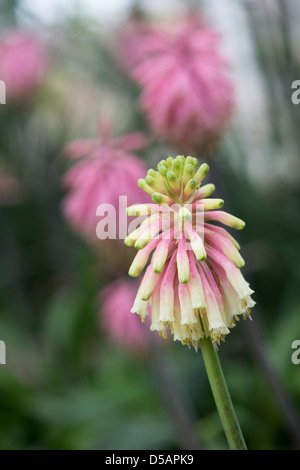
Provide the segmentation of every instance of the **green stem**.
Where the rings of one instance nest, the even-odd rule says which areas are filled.
[[[201,339],[200,344],[207,373],[215,401],[228,443],[231,450],[247,450],[247,449],[238,420],[236,416],[224,376],[218,356],[218,355],[209,337],[204,339]]]

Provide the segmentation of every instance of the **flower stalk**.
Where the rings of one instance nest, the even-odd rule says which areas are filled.
[[[219,414],[224,430],[229,446],[231,450],[247,450],[245,442],[233,405],[221,366],[217,352],[210,338],[204,338],[200,340],[200,345],[206,370],[212,391]]]

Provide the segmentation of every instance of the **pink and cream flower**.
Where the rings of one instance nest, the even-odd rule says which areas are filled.
[[[139,276],[148,263],[148,266],[139,287],[131,312],[139,314],[143,322],[148,314],[148,306],[151,305],[151,330],[157,330],[166,338],[169,328],[175,339],[197,348],[202,338],[211,337],[212,341],[218,343],[224,339],[241,315],[246,319],[255,303],[250,297],[253,292],[244,278],[240,270],[245,264],[239,252],[240,247],[237,241],[223,228],[211,222],[215,221],[236,229],[243,229],[245,224],[242,220],[221,210],[224,200],[210,198],[215,189],[213,183],[200,186],[209,169],[205,163],[198,168],[198,159],[190,157],[179,156],[174,159],[170,157],[158,164],[157,171],[149,170],[146,178],[138,180],[138,186],[151,196],[153,203],[133,205],[127,208],[128,216],[143,216],[141,223],[125,240],[126,245],[133,246],[139,250],[129,270],[129,274],[134,277]]]

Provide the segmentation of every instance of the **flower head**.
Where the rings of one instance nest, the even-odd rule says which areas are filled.
[[[196,158],[179,156],[174,159],[170,157],[158,164],[157,171],[149,170],[146,178],[138,180],[138,185],[151,196],[154,203],[132,205],[127,209],[128,215],[146,216],[139,227],[127,236],[125,243],[130,246],[134,246],[139,250],[129,270],[129,274],[134,277],[140,275],[152,254],[151,259],[138,290],[131,312],[139,314],[143,321],[148,313],[148,305],[151,304],[151,329],[159,331],[165,337],[169,327],[175,339],[197,348],[201,338],[211,337],[212,341],[218,343],[224,339],[241,315],[246,319],[255,303],[251,298],[252,291],[241,273],[240,268],[244,266],[244,261],[239,252],[240,245],[224,228],[210,222],[216,221],[236,229],[242,229],[245,224],[242,220],[221,210],[224,200],[210,198],[215,189],[213,183],[200,186],[209,169],[205,163],[198,168],[198,162]]]
[[[71,159],[80,159],[69,170],[65,176],[64,185],[70,190],[63,201],[63,210],[66,217],[76,229],[90,239],[96,239],[96,228],[99,217],[97,217],[97,208],[102,204],[109,204],[115,208],[114,221],[119,221],[119,196],[126,196],[130,204],[139,199],[145,200],[144,194],[136,185],[136,180],[144,174],[145,168],[143,161],[136,156],[133,151],[146,146],[146,141],[142,133],[133,133],[114,138],[110,128],[103,125],[100,130],[99,139],[92,140],[86,139],[77,140],[67,145],[66,152]]]
[[[47,58],[46,50],[40,41],[32,34],[21,30],[13,29],[4,34],[0,40],[0,76],[6,85],[7,95],[16,101],[27,99],[36,89],[45,77]]]
[[[128,38],[122,44],[122,48],[128,44],[126,58],[128,64],[131,68],[131,75],[141,87],[141,106],[148,118],[151,125],[155,132],[182,152],[191,153],[207,150],[211,147],[222,132],[230,116],[233,106],[233,92],[231,83],[225,73],[226,64],[218,51],[219,34],[205,26],[198,16],[164,27],[156,25],[143,27],[137,22],[135,31],[132,24],[127,28]]]

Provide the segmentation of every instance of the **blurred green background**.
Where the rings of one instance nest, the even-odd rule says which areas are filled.
[[[292,82],[300,78],[299,20],[300,7],[296,0],[252,1],[214,0],[186,2],[171,1],[58,2],[46,0],[36,7],[31,1],[0,0],[0,31],[16,25],[29,28],[47,44],[49,59],[47,78],[31,101],[20,104],[8,102],[0,107],[0,163],[20,184],[18,198],[0,203],[0,339],[6,342],[8,364],[0,366],[0,449],[180,449],[198,446],[202,449],[226,449],[227,445],[215,407],[200,354],[172,341],[154,346],[147,354],[135,354],[112,341],[102,329],[97,298],[99,291],[113,278],[100,241],[96,250],[74,233],[62,215],[61,204],[64,193],[61,180],[69,164],[63,155],[63,147],[73,139],[95,136],[97,119],[102,114],[112,115],[116,134],[147,129],[137,105],[138,91],[123,71],[112,52],[118,29],[137,6],[147,15],[169,20],[172,14],[181,14],[187,7],[200,8],[211,25],[222,32],[224,52],[232,64],[231,74],[235,84],[236,106],[230,125],[209,161],[211,168],[209,179],[216,183],[218,195],[225,199],[225,209],[246,220],[246,228],[240,235],[243,256],[246,261],[245,275],[255,292],[256,306],[252,313],[253,321],[240,322],[219,350],[223,368],[249,449],[300,449],[300,366],[291,362],[291,343],[300,337],[300,188],[299,142],[300,107],[291,103]],[[141,155],[151,167],[167,154],[175,155],[177,151],[155,141]]]

